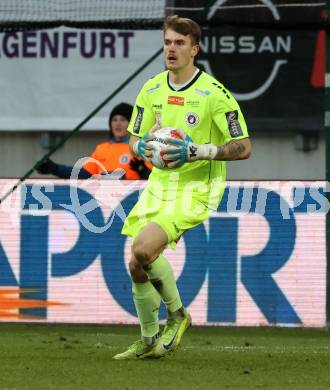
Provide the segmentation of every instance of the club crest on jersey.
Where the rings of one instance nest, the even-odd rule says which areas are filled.
[[[197,126],[199,122],[199,118],[197,114],[193,112],[188,112],[185,117],[185,122],[189,127],[193,127]]]
[[[230,133],[230,134],[233,138],[244,135],[243,134],[242,129],[238,119],[238,111],[236,110],[229,112],[226,113],[227,122]]]
[[[130,160],[130,156],[126,154],[124,154],[120,156],[119,160],[120,164],[127,164]]]
[[[175,105],[184,106],[184,97],[174,96],[168,96],[168,101],[166,102],[170,105]]]

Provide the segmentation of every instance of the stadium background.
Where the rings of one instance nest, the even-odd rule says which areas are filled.
[[[228,201],[205,226],[187,235],[177,254],[169,254],[182,284],[185,304],[189,304],[198,324],[326,326],[326,215],[324,211],[326,187],[326,141],[324,129],[325,37],[327,18],[325,2],[301,1],[214,1],[205,6],[203,1],[180,1],[126,2],[127,8],[121,8],[121,2],[99,0],[96,7],[81,7],[82,2],[68,1],[66,10],[61,2],[54,1],[50,12],[45,2],[32,1],[1,1],[1,38],[0,61],[2,114],[0,120],[1,187],[3,193],[39,159],[71,129],[161,47],[161,21],[166,13],[174,13],[195,18],[203,25],[204,38],[198,65],[212,73],[235,93],[246,116],[254,146],[253,156],[249,161],[228,163],[228,179],[239,181],[228,184],[227,200],[231,189],[243,205],[244,193],[252,187],[252,204],[248,208],[228,211]],[[88,233],[88,228],[62,206],[70,201],[70,184],[62,181],[39,179],[19,188],[1,207],[0,287],[7,298],[21,297],[3,312],[2,319],[62,322],[137,323],[129,296],[130,282],[124,265],[128,246],[118,234],[121,221],[117,216],[110,231]],[[113,99],[78,133],[53,155],[54,160],[69,164],[86,155],[103,136],[110,107],[121,101],[133,102],[137,91],[146,78],[163,69],[160,55]],[[137,196],[137,188],[123,188],[123,184],[95,186],[81,183],[78,200],[102,199],[104,204],[89,216],[96,227],[101,228],[113,207],[108,198],[110,193],[128,209]],[[61,39],[91,39],[93,31],[97,40],[104,32],[117,39],[119,55],[110,61],[98,51],[88,58],[69,44],[56,54],[42,54],[42,41],[57,36]],[[258,208],[257,195],[269,191],[263,215]],[[283,205],[290,205],[287,220],[280,215]],[[297,203],[292,202],[292,195],[300,191],[302,195]],[[207,263],[200,262],[206,247],[208,252]],[[46,205],[49,216],[39,210]],[[36,192],[32,192],[32,183],[37,183]],[[75,71],[79,82],[75,85]],[[52,201],[45,203],[45,195]]]

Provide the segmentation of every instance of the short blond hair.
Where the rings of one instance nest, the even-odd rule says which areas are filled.
[[[198,45],[201,38],[201,29],[199,25],[194,21],[188,18],[183,18],[176,15],[172,15],[166,17],[162,28],[164,33],[169,29],[170,29],[180,34],[185,36],[189,35],[191,39],[193,45]]]

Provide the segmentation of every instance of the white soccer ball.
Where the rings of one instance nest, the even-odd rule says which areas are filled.
[[[166,140],[169,137],[176,139],[181,139],[180,135],[179,135],[174,128],[167,127],[169,128],[163,128],[154,132],[155,137],[156,138],[149,142],[153,147],[153,156],[151,160],[152,165],[160,169],[168,168],[168,163],[172,161],[166,160],[162,157],[166,153],[165,149],[170,146],[175,147],[174,145],[169,145]]]

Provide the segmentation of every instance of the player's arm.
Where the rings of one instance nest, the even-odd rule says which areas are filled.
[[[134,135],[131,135],[130,138],[129,143],[129,147],[132,154],[136,157],[141,157],[135,152],[136,148],[135,144],[142,138]]]
[[[148,145],[148,141],[150,140],[149,134],[145,134],[145,136],[141,137],[140,137],[133,135],[130,136],[129,147],[132,154],[136,157],[141,158],[144,160],[149,161],[152,156],[152,148]]]
[[[169,148],[164,156],[164,158],[174,161],[168,164],[169,168],[177,167],[187,162],[191,162],[199,160],[213,160],[228,161],[241,160],[249,158],[251,154],[251,143],[249,137],[236,140],[231,140],[225,144],[219,146],[211,144],[195,144],[192,140],[182,129],[175,129],[181,135],[181,140],[169,139],[168,142],[174,146],[173,148]]]
[[[153,147],[148,143],[154,138],[153,131],[160,127],[160,122],[159,124],[156,117],[156,125],[155,122],[155,118],[149,102],[146,97],[143,88],[139,94],[135,103],[130,123],[129,122],[128,130],[131,134],[129,145],[132,154],[137,157],[147,161],[151,161]]]
[[[251,142],[249,138],[245,138],[238,140],[232,140],[225,144],[220,146],[217,146],[216,149],[210,151],[206,150],[206,155],[214,156],[213,160],[228,161],[239,160],[243,160],[249,158],[251,154],[252,147]],[[212,150],[214,145],[209,145]],[[206,146],[208,149],[208,145],[200,145],[202,146]]]
[[[152,133],[146,133],[142,138],[137,136],[131,135],[130,139],[129,144],[130,149],[133,155],[146,161],[151,161],[153,148],[152,144],[148,142],[155,138],[154,137]]]
[[[152,157],[153,145],[148,142],[151,141],[155,138],[154,134],[154,130],[155,131],[161,128],[161,124],[156,119],[156,123],[152,126],[150,130],[141,137],[131,134],[131,135],[129,143],[129,147],[133,155],[142,159],[150,162]]]

